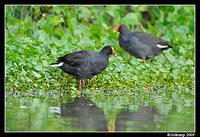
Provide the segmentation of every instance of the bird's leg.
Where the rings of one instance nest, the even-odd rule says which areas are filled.
[[[83,79],[83,85],[85,88],[85,81]]]
[[[116,120],[109,120],[109,123],[108,132],[114,132],[115,130],[115,126]]]
[[[79,92],[81,89],[81,80],[79,80]]]
[[[147,60],[143,59],[144,64],[147,62],[145,61]]]

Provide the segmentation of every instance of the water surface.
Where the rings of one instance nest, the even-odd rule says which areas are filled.
[[[175,92],[170,96],[153,96],[127,95],[98,94],[94,96],[88,95],[80,97],[71,97],[66,93],[57,94],[52,92],[43,93],[43,92],[36,91],[28,93],[6,91],[6,110],[5,115],[6,125],[6,131],[59,131],[66,132],[77,131],[75,132],[84,131],[123,131],[129,131],[133,132],[140,131],[161,131],[165,132],[174,131],[176,132],[181,131],[185,131],[190,132],[194,131],[194,98],[187,95],[181,95]]]

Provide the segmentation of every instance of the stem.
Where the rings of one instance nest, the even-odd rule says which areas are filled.
[[[141,28],[144,33],[144,31],[145,30],[143,26],[140,22],[139,22],[138,24]]]
[[[30,8],[25,18],[25,22],[26,21],[29,14],[32,8],[32,6],[30,6]]]
[[[13,17],[15,13],[14,9],[15,11],[14,6],[11,6],[12,11],[12,15]]]
[[[22,6],[21,15],[20,19],[22,20],[24,11],[24,6]]]

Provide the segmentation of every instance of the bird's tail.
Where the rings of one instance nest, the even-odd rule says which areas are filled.
[[[165,50],[173,47],[171,47],[171,46],[167,44],[168,45],[161,45],[157,44],[157,45],[160,49]]]
[[[62,66],[63,64],[63,62],[58,62],[60,63],[54,63],[50,64],[50,66],[55,67]]]

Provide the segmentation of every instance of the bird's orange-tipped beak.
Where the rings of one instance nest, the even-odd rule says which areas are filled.
[[[115,52],[113,46],[112,48],[112,54],[116,56],[117,56]]]
[[[119,23],[114,31],[115,32],[117,32],[119,29],[120,25]]]

